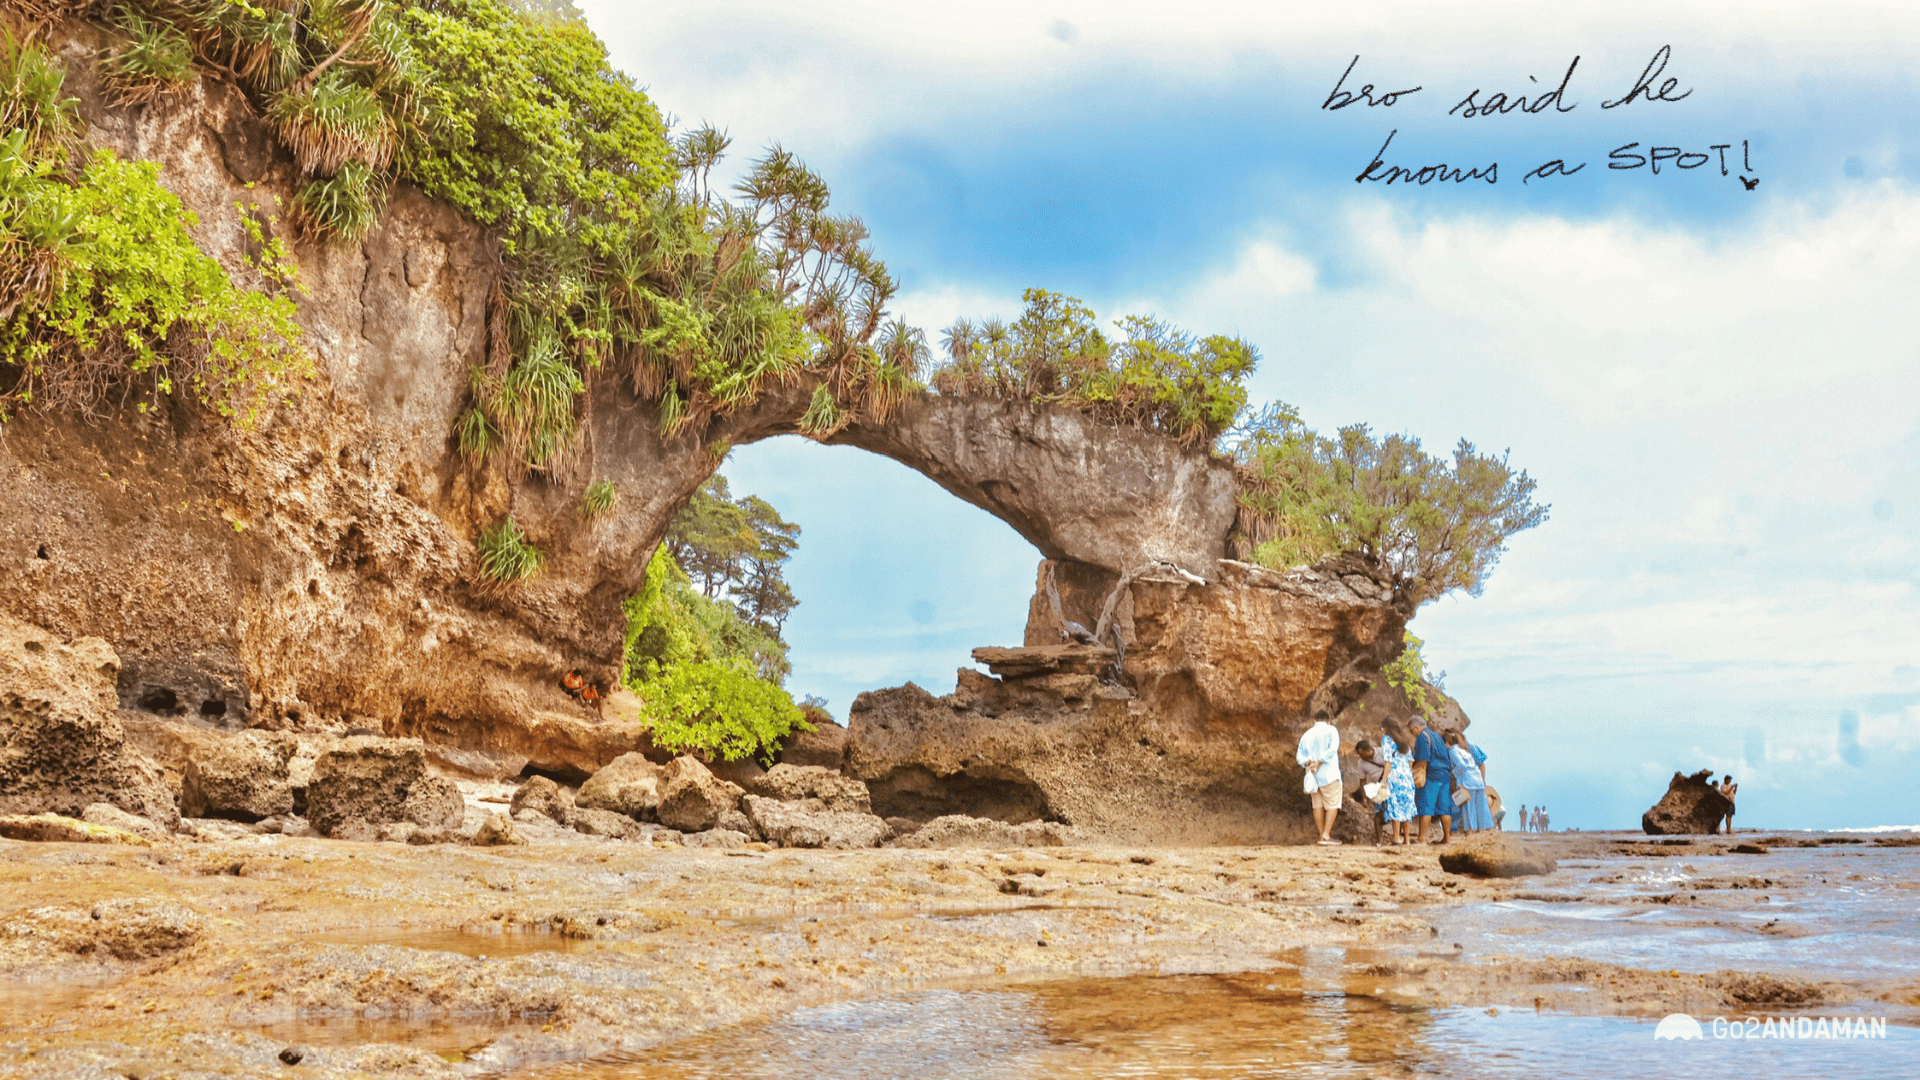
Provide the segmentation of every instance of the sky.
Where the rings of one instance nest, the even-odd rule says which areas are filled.
[[[735,138],[735,167],[777,142],[828,178],[837,212],[860,215],[903,290],[893,309],[936,339],[956,317],[1015,316],[1025,287],[1079,296],[1106,318],[1151,311],[1194,331],[1245,336],[1264,357],[1249,386],[1256,401],[1287,401],[1321,430],[1356,422],[1415,436],[1440,453],[1463,437],[1527,470],[1552,515],[1517,537],[1480,596],[1453,595],[1423,607],[1411,627],[1467,712],[1507,802],[1547,805],[1557,827],[1632,828],[1675,770],[1713,769],[1739,777],[1742,826],[1828,828],[1920,823],[1920,483],[1920,6],[1863,4],[1121,3],[590,2],[582,5],[616,62],[684,126],[710,122]],[[788,624],[795,694],[817,693],[841,719],[857,692],[911,681],[943,694],[975,645],[1018,643],[1039,554],[1008,527],[892,461],[788,437],[736,449],[724,469],[736,492],[759,493],[804,530],[788,575],[801,602]]]

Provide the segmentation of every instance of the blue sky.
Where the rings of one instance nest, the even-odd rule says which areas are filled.
[[[1107,316],[1152,311],[1197,331],[1244,334],[1263,350],[1254,396],[1289,401],[1323,429],[1355,421],[1416,435],[1438,452],[1464,436],[1527,467],[1554,511],[1549,524],[1518,537],[1482,596],[1431,603],[1414,623],[1491,756],[1490,777],[1513,802],[1546,802],[1558,825],[1630,828],[1676,768],[1714,767],[1742,777],[1742,821],[1775,828],[1920,823],[1920,553],[1920,194],[1920,15],[1913,6],[1749,4],[1568,6],[1456,2],[1407,5],[747,3],[584,4],[614,56],[672,115],[729,129],[739,162],[773,141],[798,153],[834,184],[836,208],[862,216],[905,291],[895,308],[934,335],[957,316],[1013,315],[1027,286],[1071,292]],[[789,575],[802,602],[789,624],[797,692],[825,695],[841,717],[856,692],[911,680],[944,693],[971,646],[1017,642],[1038,554],[1007,527],[890,461],[788,438],[736,450],[726,469],[736,490],[760,493],[806,530]],[[1391,130],[1388,165],[1499,166],[1498,183],[1355,184]],[[1558,110],[1449,117],[1470,90],[1539,99],[1579,56]],[[1712,155],[1700,168],[1609,169],[1609,153],[1630,143]],[[1639,100],[1613,108],[1664,45],[1674,101]],[[1354,56],[1344,90],[1423,88],[1387,106],[1321,107]],[[1520,181],[1553,158],[1580,172]]]

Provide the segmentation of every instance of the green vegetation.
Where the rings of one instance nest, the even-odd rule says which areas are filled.
[[[789,670],[784,641],[741,618],[732,603],[702,594],[675,562],[664,543],[648,564],[645,588],[625,605],[628,618],[626,684],[647,704],[651,738],[666,749],[702,751],[732,760],[770,748],[791,731],[807,727],[801,710],[780,686]]]
[[[1425,642],[1407,631],[1402,650],[1395,659],[1382,666],[1381,672],[1391,686],[1400,691],[1421,715],[1431,720],[1440,701],[1428,692],[1430,688],[1443,694],[1444,673],[1434,674],[1429,672],[1420,651]]]
[[[539,572],[544,563],[544,556],[530,541],[526,533],[510,518],[496,526],[482,531],[476,542],[482,576],[495,582],[509,583],[530,578]]]
[[[800,527],[781,518],[776,509],[755,495],[732,498],[726,477],[716,474],[703,484],[672,523],[665,544],[670,555],[708,598],[729,598],[744,620],[777,639],[787,617],[798,602],[784,578],[782,569],[797,546]]]
[[[64,73],[43,47],[17,42],[0,29],[0,417],[23,405],[85,413],[138,382],[156,396],[183,386],[200,402],[247,425],[284,399],[312,368],[288,291],[296,273],[283,246],[267,238],[266,226],[255,216],[246,220],[257,256],[250,288],[237,285],[223,268],[200,250],[190,234],[198,219],[160,184],[153,164],[123,162],[108,151],[97,152],[77,171],[69,165],[69,145],[76,128],[70,101],[59,96]]]
[[[582,516],[590,520],[610,511],[618,504],[618,493],[611,481],[602,480],[590,484],[583,495],[582,508]]]
[[[1355,553],[1373,561],[1387,572],[1399,592],[1420,604],[1460,588],[1477,596],[1512,535],[1546,521],[1549,507],[1534,503],[1535,480],[1509,466],[1506,455],[1481,454],[1465,439],[1456,446],[1451,463],[1423,451],[1418,440],[1402,434],[1376,438],[1365,425],[1350,425],[1330,438],[1309,430],[1291,407],[1275,404],[1243,427],[1233,453],[1240,467],[1240,536],[1258,562],[1271,566],[1306,565],[1339,553]]]
[[[1218,335],[1196,338],[1155,319],[1134,315],[1118,321],[1121,336],[1113,341],[1100,331],[1095,314],[1079,300],[1036,288],[1024,292],[1025,312],[1010,326],[996,320],[958,321],[943,334],[948,360],[930,375],[933,387],[943,394],[996,397],[1061,405],[1079,410],[1107,423],[1137,426],[1192,444],[1210,447],[1247,406],[1244,382],[1259,360],[1254,346],[1242,340]]]
[[[791,669],[780,633],[785,619],[796,603],[781,571],[797,544],[799,527],[783,520],[771,505],[753,495],[734,499],[723,476],[713,476],[675,518],[668,537],[648,564],[645,588],[627,603],[626,683],[647,703],[653,740],[671,749],[703,751],[731,759],[767,750],[794,729],[810,729],[814,713],[825,715],[819,701],[799,707],[781,686]]]

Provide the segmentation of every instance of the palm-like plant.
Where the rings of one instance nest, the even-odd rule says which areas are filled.
[[[127,39],[126,44],[109,56],[103,65],[104,79],[122,105],[145,105],[184,88],[193,80],[193,46],[186,34],[164,19],[147,18],[129,4],[116,9],[114,23]]]

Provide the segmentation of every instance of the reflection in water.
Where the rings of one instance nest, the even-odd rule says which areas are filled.
[[[500,958],[541,953],[573,953],[599,948],[595,942],[554,932],[539,931],[471,932],[460,930],[414,930],[392,927],[375,927],[359,930],[330,931],[315,936],[314,941],[320,944],[347,946],[380,945],[449,952],[476,958]]]
[[[1914,907],[1920,895],[1920,848],[1837,849],[1778,849],[1769,854],[1639,860],[1567,861],[1551,880],[1527,886],[1517,900],[1439,908],[1428,913],[1446,940],[1465,943],[1465,955],[1570,956],[1633,967],[1709,972],[1727,969],[1760,970],[1818,980],[1907,979],[1920,969],[1920,934],[1914,934]]]
[[[422,1049],[451,1061],[462,1061],[514,1027],[536,1027],[545,1021],[538,1019],[502,1019],[492,1016],[465,1018],[439,1018],[431,1019],[346,1017],[308,1018],[252,1027],[247,1030],[288,1045],[349,1046],[373,1043],[400,1045]]]
[[[1790,1078],[1914,1076],[1920,1041],[1910,1029],[1890,1028],[1886,1041],[1805,1043],[1655,1042],[1652,1021],[1468,1009],[1432,1010],[1388,1004],[1372,996],[1337,949],[1309,949],[1293,955],[1298,964],[1268,973],[1083,980],[992,990],[930,990],[877,1000],[806,1008],[774,1021],[717,1032],[652,1050],[534,1071],[536,1080],[645,1080],[722,1078],[824,1080],[884,1077],[1078,1080],[1096,1078],[1302,1077],[1329,1080],[1513,1077],[1585,1080],[1745,1075]]]
[[[22,1031],[37,1023],[59,1019],[73,1010],[90,994],[112,984],[112,980],[55,981],[26,980],[0,982],[0,1032]]]

